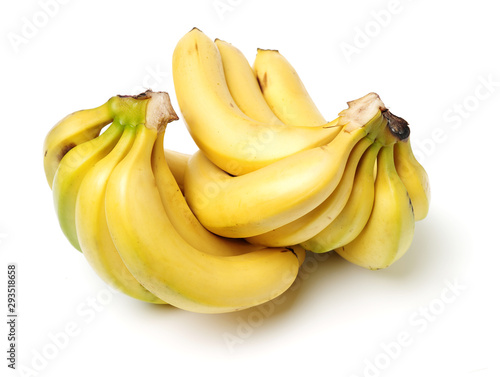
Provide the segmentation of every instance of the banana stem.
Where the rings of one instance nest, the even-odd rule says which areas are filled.
[[[148,90],[137,95],[119,95],[111,98],[108,102],[115,121],[123,125],[131,125],[135,126],[144,123],[146,127],[161,132],[165,130],[167,124],[172,121],[179,119],[172,106],[168,93],[164,92],[155,92]]]
[[[348,108],[339,113],[340,118],[338,123],[341,125],[345,125],[345,131],[350,132],[356,129],[364,127],[369,124],[373,125],[374,118],[382,112],[386,111],[387,109],[377,94],[372,92],[356,100],[350,101],[348,103]]]
[[[151,92],[151,98],[147,106],[146,110],[146,114],[145,125],[149,128],[156,129],[159,133],[164,131],[167,124],[171,122],[179,119],[172,106],[168,93],[164,92]]]
[[[389,110],[386,110],[381,113],[387,121],[387,125],[392,135],[400,141],[403,141],[409,138],[410,130],[408,122],[404,119],[391,113]]]

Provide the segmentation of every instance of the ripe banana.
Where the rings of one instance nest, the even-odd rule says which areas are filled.
[[[301,244],[305,249],[318,253],[322,253],[330,251],[345,245],[355,239],[364,228],[370,216],[372,210],[374,198],[375,164],[378,153],[382,145],[377,139],[364,153],[357,168],[351,193],[346,204],[340,213],[329,225],[316,235]]]
[[[237,256],[225,257],[210,255],[191,246],[175,229],[165,211],[157,186],[151,163],[152,152],[158,132],[162,132],[171,115],[168,111],[162,111],[161,103],[152,107],[157,115],[156,119],[146,118],[146,122],[138,126],[137,135],[131,150],[113,171],[107,186],[105,204],[106,216],[110,232],[116,246],[125,264],[134,277],[150,291],[162,300],[185,310],[208,313],[225,312],[239,310],[263,303],[277,296],[286,290],[296,278],[300,263],[295,251],[291,249],[265,249]],[[151,104],[156,104],[153,96]]]
[[[375,183],[375,193],[373,209],[366,225],[358,236],[351,242],[337,249],[336,252],[346,260],[363,267],[371,270],[386,268],[399,259],[409,248],[413,238],[415,220],[412,205],[405,186],[399,177],[394,164],[394,144],[381,147],[377,160],[377,175]]]
[[[167,123],[178,119],[167,93],[147,91],[137,96],[113,96],[102,106],[73,113],[63,119],[50,130],[44,141],[44,169],[61,229],[73,246],[81,251],[98,276],[111,286],[132,297],[149,303],[168,304],[190,311],[204,313],[221,313],[240,310],[264,303],[280,295],[294,283],[308,250],[317,253],[334,251],[350,262],[369,269],[386,268],[399,259],[409,248],[413,238],[415,221],[426,217],[429,209],[430,193],[428,176],[411,151],[408,122],[389,112],[377,94],[371,93],[348,104],[335,120],[327,122],[318,109],[292,65],[276,50],[258,49],[253,68],[241,51],[229,43],[217,39],[213,41],[195,27],[180,39],[175,48],[172,60],[173,77],[179,106],[187,127],[199,150],[191,155],[163,149]]]
[[[52,188],[53,198],[55,209],[59,222],[61,228],[66,237],[77,250],[81,251],[77,236],[75,218],[75,206],[80,185],[85,175],[94,165],[111,151],[118,141],[123,131],[123,126],[119,123],[114,121],[107,130],[97,137],[78,145],[65,154],[60,163],[55,174]]]
[[[318,206],[305,215],[285,225],[268,232],[253,237],[247,238],[247,241],[253,244],[271,246],[283,246],[299,244],[306,241],[317,234],[335,219],[344,207],[348,199],[353,186],[354,177],[357,166],[364,152],[373,142],[370,138],[365,137],[357,143],[350,154],[341,179],[339,183],[330,196]]]
[[[197,29],[193,29],[178,42],[173,54],[173,77],[178,103],[189,131],[195,142],[211,161],[223,170],[233,175],[240,175],[251,172],[298,152],[327,144],[339,133],[336,120],[318,127],[299,127],[281,126],[254,121],[239,109],[232,97],[226,83],[220,54],[214,42]]]
[[[184,177],[187,166],[187,163],[191,155],[168,149],[165,149],[164,156],[168,164],[168,166],[176,181],[182,193],[184,192]]]
[[[81,183],[76,202],[75,217],[78,240],[82,251],[86,259],[97,274],[103,281],[118,290],[134,298],[151,303],[164,303],[141,285],[133,276],[123,262],[114,244],[108,229],[104,204],[107,184],[111,173],[130,150],[135,138],[136,125],[126,125],[119,141],[110,153],[95,164],[87,173]]]
[[[135,96],[115,96],[106,102],[113,120],[112,124],[99,136],[82,143],[73,148],[66,153],[60,162],[55,173],[52,188],[55,208],[61,228],[70,242],[76,249],[81,251],[76,231],[75,216],[75,208],[79,187],[86,173],[91,169],[93,165],[109,153],[119,140],[125,124],[134,124],[138,123],[137,114],[141,113],[140,109],[146,106],[150,90]]]
[[[409,137],[404,140],[399,140],[394,147],[394,158],[396,169],[407,190],[412,202],[416,221],[422,220],[427,216],[429,209],[431,194],[428,176],[425,170],[415,157],[412,151]]]
[[[424,219],[429,211],[430,199],[430,189],[428,176],[425,170],[417,160],[413,154],[410,143],[410,129],[406,120],[387,111],[386,117],[388,125],[384,132],[377,137],[386,144],[395,144],[394,149],[394,162],[399,176],[405,185],[412,202],[416,221]]]
[[[246,115],[256,121],[276,125],[284,125],[273,112],[264,98],[253,70],[249,63],[241,51],[228,42],[216,38],[215,42],[221,57],[226,82],[231,95],[238,108]],[[325,125],[325,121],[319,125]]]
[[[325,124],[326,122],[310,96],[296,71],[293,67],[278,50],[272,50],[258,49],[253,68],[265,100],[274,113],[283,123],[293,126],[320,126]]]
[[[113,118],[110,104],[110,100],[104,104],[96,108],[77,111],[67,116],[57,123],[48,133],[44,141],[43,149],[44,153],[44,168],[47,181],[51,189],[55,174],[60,162],[67,152],[76,146],[97,137],[103,127],[112,122]]]
[[[384,118],[381,111],[386,111],[385,107],[376,93],[371,93],[361,98],[348,103],[349,108],[340,113],[339,123],[342,127],[340,133],[327,145],[307,150],[285,158],[258,170],[241,176],[233,177],[217,167],[201,152],[195,153],[189,161],[185,177],[185,192],[186,200],[201,223],[212,232],[227,237],[242,238],[251,237],[271,231],[303,216],[319,205],[332,194],[342,176],[349,154],[358,141],[371,132],[378,132]]]
[[[165,132],[163,131],[158,133],[152,154],[152,169],[165,212],[176,231],[193,247],[203,251],[209,254],[223,256],[233,256],[264,249],[263,247],[253,245],[241,239],[231,239],[218,236],[208,231],[198,220],[192,212],[185,200],[164,156],[163,143]]]
[[[93,139],[97,137],[105,126],[111,123],[117,114],[123,113],[126,114],[128,108],[135,103],[134,99],[143,97],[147,97],[147,92],[134,96],[113,96],[107,102],[100,106],[95,108],[77,111],[67,116],[58,122],[48,133],[44,141],[44,169],[48,184],[52,188],[54,177],[60,162],[67,152],[76,146]]]

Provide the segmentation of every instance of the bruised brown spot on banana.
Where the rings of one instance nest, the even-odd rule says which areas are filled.
[[[262,92],[264,92],[267,86],[267,73],[268,72],[264,73],[262,80],[260,79],[258,75],[256,76],[257,80],[257,81]]]
[[[61,149],[57,157],[60,162],[64,156],[72,149],[77,146],[75,145],[77,144],[70,142],[72,143],[69,143],[62,148]],[[45,156],[47,153],[47,151],[45,151]]]

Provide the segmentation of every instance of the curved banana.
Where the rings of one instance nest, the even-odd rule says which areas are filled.
[[[107,184],[110,176],[114,169],[126,155],[130,149],[135,139],[135,125],[126,125],[119,141],[110,153],[95,164],[88,172],[82,180],[76,201],[75,218],[78,240],[82,251],[86,259],[97,274],[103,281],[118,290],[134,298],[151,303],[164,303],[141,285],[132,275],[123,262],[111,238],[106,220],[105,206],[105,196]]]
[[[173,76],[177,99],[187,127],[195,142],[211,161],[225,171],[233,175],[240,175],[253,171],[296,153],[327,144],[339,133],[336,120],[318,127],[295,127],[275,125],[254,121],[241,111],[232,98],[226,83],[220,55],[214,42],[197,29],[193,29],[178,42],[173,54]]]
[[[61,160],[67,152],[76,146],[97,137],[103,127],[112,122],[113,117],[110,105],[110,100],[104,104],[96,108],[77,111],[67,116],[58,122],[48,133],[44,141],[43,149],[44,153],[44,168],[47,181],[51,189],[55,174]]]
[[[283,125],[283,123],[273,112],[264,98],[253,70],[246,58],[241,51],[231,44],[216,38],[215,43],[220,54],[226,82],[231,95],[238,108],[247,116],[259,122],[277,125]],[[325,121],[319,125],[325,125]]]
[[[96,138],[78,145],[70,150],[62,159],[55,174],[52,189],[54,206],[59,222],[61,228],[66,237],[77,250],[81,251],[77,236],[75,218],[75,206],[80,185],[85,175],[94,165],[111,151],[118,141],[123,131],[123,126],[116,121],[111,124],[109,128]]]
[[[198,220],[189,207],[172,173],[164,156],[163,143],[165,132],[159,132],[152,153],[152,169],[165,212],[176,231],[192,246],[209,254],[223,256],[232,256],[239,255],[254,251],[263,249],[263,247],[253,245],[241,239],[233,239],[220,237],[208,231]]]
[[[398,175],[394,163],[394,144],[381,148],[377,161],[377,175],[375,183],[375,193],[373,209],[366,225],[358,236],[351,242],[337,249],[336,252],[345,259],[364,268],[375,270],[388,267],[400,258],[409,248],[413,238],[415,220],[412,205],[405,186]]]
[[[191,246],[175,229],[164,209],[151,164],[151,156],[157,135],[169,120],[169,113],[167,112],[155,120],[147,120],[145,124],[139,125],[136,138],[131,150],[118,166],[114,169],[107,187],[105,204],[107,220],[111,235],[118,250],[127,267],[138,281],[159,298],[177,307],[194,312],[215,313],[239,310],[263,303],[277,296],[286,290],[296,278],[300,264],[297,256],[292,249],[261,250],[237,256],[224,257],[207,254]]]
[[[422,220],[427,216],[429,209],[431,196],[429,180],[428,176],[425,170],[415,157],[412,151],[409,138],[398,141],[395,145],[394,154],[394,158],[396,169],[407,190],[412,202],[416,221]]]
[[[188,161],[191,155],[168,149],[165,149],[164,156],[167,162],[169,168],[175,179],[182,193],[184,192],[184,177],[187,166]]]
[[[117,95],[110,98],[107,102],[100,106],[95,108],[77,111],[67,116],[57,123],[48,133],[44,141],[44,169],[48,184],[52,188],[54,177],[61,160],[72,148],[97,137],[105,126],[111,123],[120,114],[128,114],[133,107],[138,105],[137,99],[147,99],[150,91],[149,90],[138,95],[130,96]]]
[[[253,244],[271,246],[285,246],[299,244],[306,241],[317,234],[335,219],[342,210],[347,202],[351,192],[357,166],[364,152],[374,141],[365,136],[353,149],[348,158],[341,180],[330,196],[318,206],[305,215],[285,225],[268,232],[253,237],[247,238],[247,241]]]
[[[381,142],[376,141],[364,153],[357,168],[351,193],[346,204],[340,213],[329,225],[316,235],[301,244],[305,249],[317,253],[321,253],[330,251],[345,245],[355,239],[364,228],[370,216],[372,210],[374,198],[375,164],[378,152],[382,146]]]
[[[319,126],[324,125],[326,121],[316,106],[313,101],[296,71],[293,67],[278,50],[272,50],[258,49],[253,68],[265,100],[276,116],[285,124],[295,126]]]
[[[386,109],[378,95],[371,93],[357,100],[349,102],[349,108],[341,112],[339,123],[343,127],[337,137],[327,145],[307,150],[285,158],[258,170],[241,176],[233,177],[217,167],[201,152],[195,153],[189,162],[185,177],[185,194],[187,202],[201,223],[212,232],[226,237],[243,238],[251,237],[271,231],[303,216],[319,205],[330,196],[340,181],[351,149],[364,137],[371,132],[377,132],[384,121],[381,111]]]

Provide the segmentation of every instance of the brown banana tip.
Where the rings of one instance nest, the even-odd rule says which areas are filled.
[[[391,133],[401,141],[408,139],[410,135],[409,123],[404,119],[391,113],[388,109],[387,109],[382,112],[382,114],[387,121],[388,127]]]
[[[279,53],[279,50],[275,49],[269,49],[257,48],[257,51],[260,52],[274,52]]]

